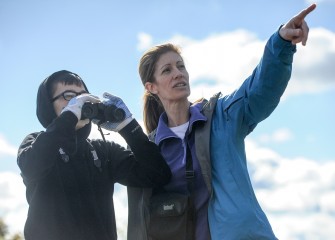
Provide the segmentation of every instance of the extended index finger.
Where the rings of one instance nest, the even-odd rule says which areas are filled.
[[[316,4],[315,3],[311,5],[307,8],[301,11],[296,17],[302,19],[303,19],[311,12],[316,8]]]

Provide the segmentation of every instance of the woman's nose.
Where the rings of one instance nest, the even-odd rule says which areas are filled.
[[[177,68],[175,70],[175,78],[178,78],[183,77],[183,72],[181,71]]]

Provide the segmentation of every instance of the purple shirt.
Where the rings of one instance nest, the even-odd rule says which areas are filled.
[[[205,240],[210,239],[207,214],[208,210],[209,192],[202,177],[201,170],[195,151],[194,138],[194,126],[201,124],[208,119],[200,112],[199,105],[190,106],[190,117],[189,121],[190,123],[183,140],[176,136],[167,125],[167,118],[165,112],[161,115],[157,129],[155,142],[160,148],[161,152],[171,169],[172,173],[172,177],[171,182],[164,186],[166,191],[183,193],[187,193],[187,182],[185,177],[186,161],[185,156],[186,149],[184,145],[187,143],[191,151],[193,163],[193,169],[195,173],[194,182],[194,201],[197,219],[196,220],[196,240]]]

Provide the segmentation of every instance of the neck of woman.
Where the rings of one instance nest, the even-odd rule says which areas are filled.
[[[179,126],[189,121],[190,114],[189,111],[190,103],[187,99],[186,101],[173,103],[166,106],[164,106],[165,111],[167,115],[168,121],[168,126],[170,127],[174,127]]]

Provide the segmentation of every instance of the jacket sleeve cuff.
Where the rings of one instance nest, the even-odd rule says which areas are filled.
[[[46,132],[56,132],[63,133],[67,135],[69,133],[75,132],[75,127],[78,122],[78,118],[72,112],[68,111],[65,112],[60,115],[60,116],[53,120],[53,122],[46,128]]]
[[[144,139],[148,141],[148,139],[146,135],[144,133],[141,126],[139,124],[136,120],[137,119],[134,119],[122,129],[119,132],[121,136],[125,139],[127,143],[130,147],[137,142],[139,141],[137,140],[144,140]]]

